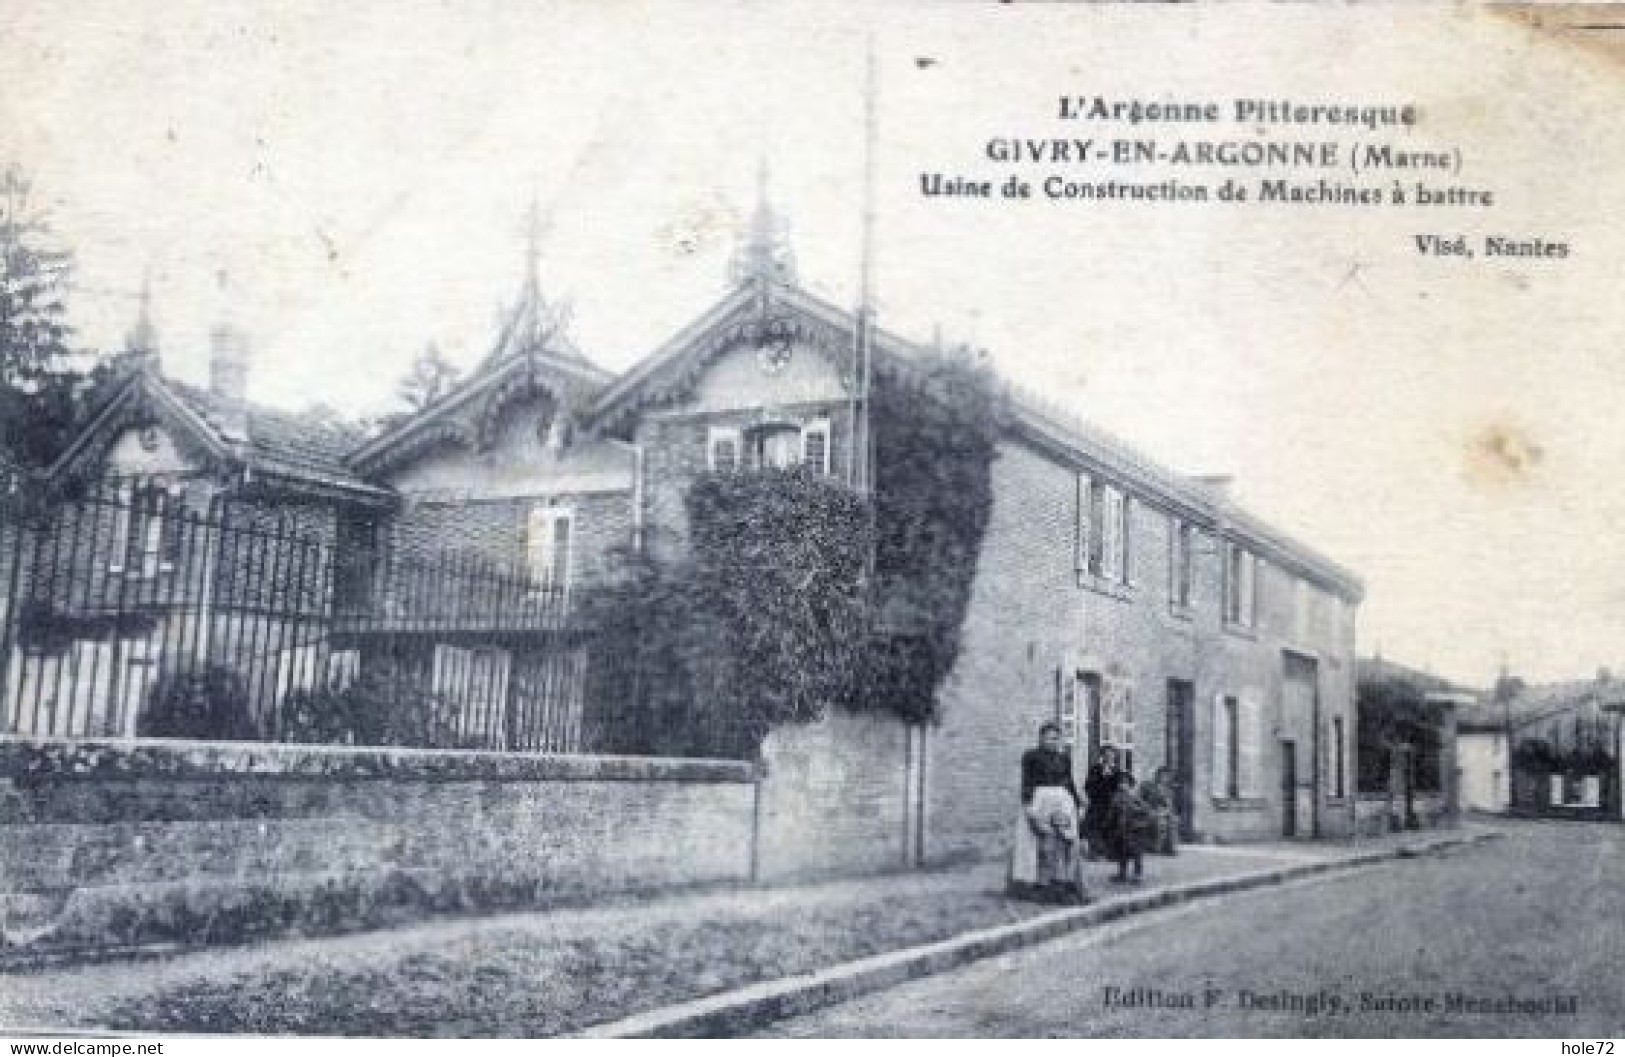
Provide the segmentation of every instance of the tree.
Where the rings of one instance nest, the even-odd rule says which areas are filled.
[[[58,244],[45,213],[34,202],[31,183],[19,167],[9,166],[0,172],[0,454],[25,465],[41,466],[54,456],[80,417],[89,376],[77,369],[75,350],[69,346],[72,330],[67,320],[66,291],[73,268],[72,254]]]
[[[397,390],[399,396],[413,412],[419,411],[434,403],[448,392],[456,382],[459,374],[458,369],[447,360],[437,344],[430,342],[415,360],[410,372],[398,385]]]

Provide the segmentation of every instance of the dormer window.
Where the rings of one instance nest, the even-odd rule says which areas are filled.
[[[831,473],[831,427],[828,419],[818,419],[804,424],[776,421],[743,429],[725,426],[711,426],[707,432],[707,467],[712,473],[728,473],[743,469],[788,469],[805,464],[821,476]]]

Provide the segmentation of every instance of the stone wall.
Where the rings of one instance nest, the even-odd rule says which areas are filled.
[[[1400,831],[1406,828],[1405,807],[1402,799],[1384,794],[1360,794],[1357,804],[1357,833],[1368,836]],[[1446,796],[1442,793],[1426,793],[1413,796],[1412,808],[1417,828],[1427,829],[1453,826],[1458,820],[1457,813],[1451,809]]]
[[[482,884],[526,884],[537,902],[614,891],[750,878],[756,773],[751,765],[734,762],[218,743],[77,741],[0,743],[0,894],[45,892],[101,903],[175,885],[229,887],[309,884],[314,878],[407,876],[420,880],[477,877]]]

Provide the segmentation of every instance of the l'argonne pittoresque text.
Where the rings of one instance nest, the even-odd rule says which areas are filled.
[[[980,200],[1017,205],[1210,205],[1354,210],[1405,209],[1417,215],[1416,253],[1435,258],[1514,257],[1556,259],[1570,256],[1569,242],[1527,233],[1457,235],[1439,225],[1448,218],[1488,214],[1497,206],[1497,191],[1472,179],[1471,161],[1455,143],[1433,141],[1426,131],[1423,110],[1413,102],[1313,101],[1281,98],[1153,99],[1064,93],[1051,99],[1044,135],[994,133],[975,145],[975,156],[952,166],[918,171],[919,195],[945,204]]]

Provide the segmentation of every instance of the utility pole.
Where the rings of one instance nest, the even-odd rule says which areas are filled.
[[[873,487],[873,448],[870,412],[872,376],[873,280],[877,122],[877,67],[873,36],[867,41],[864,100],[864,152],[859,277],[854,332],[854,402],[851,427],[852,445],[852,485],[867,497]],[[871,502],[871,534],[873,529],[873,515]]]

